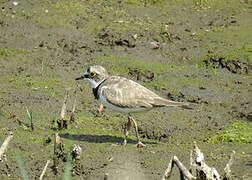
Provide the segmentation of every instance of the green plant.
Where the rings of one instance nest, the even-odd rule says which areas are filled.
[[[20,155],[19,150],[16,150],[15,152],[16,156],[16,160],[18,164],[19,170],[20,168],[21,175],[23,179],[24,180],[29,180],[26,170],[24,169],[24,165],[22,159]]]
[[[44,71],[44,65],[42,61],[41,66],[40,74],[43,75]]]
[[[22,127],[24,131],[27,131],[28,129],[26,125],[25,124],[22,124],[21,128]]]
[[[217,71],[215,67],[213,67],[212,70],[213,74],[216,75],[217,75]]]
[[[246,143],[252,143],[252,123],[248,122],[236,122],[230,126],[227,127],[223,130],[217,133],[218,134],[214,136],[207,139],[207,142],[210,143],[227,142]]]
[[[27,110],[27,114],[30,121],[30,125],[32,132],[34,129],[33,121],[32,112],[30,112],[27,108],[26,112]]]
[[[64,180],[70,180],[71,179],[71,175],[72,161],[72,155],[70,154],[69,153],[65,168],[64,173]]]

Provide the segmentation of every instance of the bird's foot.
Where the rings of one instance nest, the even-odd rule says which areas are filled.
[[[137,148],[145,147],[147,145],[143,144],[140,140],[136,145]]]
[[[104,112],[104,108],[103,104],[100,104],[98,112],[99,112],[99,114],[103,113]]]

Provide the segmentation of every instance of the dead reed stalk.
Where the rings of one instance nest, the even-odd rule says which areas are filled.
[[[0,161],[4,160],[2,158],[2,157],[5,152],[7,148],[9,143],[13,137],[13,132],[9,131],[11,132],[8,132],[8,134],[5,140],[1,146],[0,149]]]
[[[190,170],[187,170],[187,169],[179,160],[176,156],[173,156],[169,162],[168,166],[165,171],[164,176],[163,174],[162,180],[167,180],[170,178],[174,165],[175,165],[179,168],[180,174],[180,178],[183,179],[193,180],[196,179],[204,179],[219,180],[222,178],[214,167],[209,167],[204,161],[204,156],[203,154],[198,147],[195,141],[194,143],[194,148],[191,152],[190,157]],[[235,152],[233,151],[230,156],[230,157],[229,161],[224,169],[225,173],[222,179],[227,180],[231,180],[231,173],[230,166],[232,165],[233,159]]]
[[[70,123],[73,123],[75,120],[74,114],[75,112],[77,101],[77,91],[76,90],[74,91],[75,97],[74,101],[73,106],[70,117]]]
[[[39,180],[43,180],[42,179],[45,174],[47,168],[50,162],[50,160],[47,160],[46,164],[40,176]]]
[[[53,163],[53,168],[56,175],[58,171],[58,168],[59,160],[58,155],[60,147],[61,149],[60,145],[61,147],[60,138],[57,132],[56,134],[55,132],[54,137],[54,148]]]
[[[65,119],[66,112],[67,106],[67,102],[69,94],[69,90],[67,88],[65,95],[63,103],[61,110],[60,119],[57,121],[58,127],[59,130],[65,128],[67,128],[67,121]]]

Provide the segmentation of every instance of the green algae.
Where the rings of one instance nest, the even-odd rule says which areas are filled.
[[[58,1],[55,3],[50,3],[50,5],[48,8],[48,12],[41,12],[45,15],[42,15],[44,16],[38,15],[36,17],[38,24],[44,27],[53,26],[58,25],[67,28],[74,29],[75,27],[75,21],[79,16],[84,18],[89,16],[88,15],[88,14],[86,6],[82,3],[78,1]]]
[[[206,142],[214,144],[219,143],[244,143],[249,144],[247,143],[252,143],[252,123],[250,122],[236,122],[231,125],[226,127],[215,135],[215,136],[208,138]]]
[[[47,79],[35,80],[30,76],[25,75],[21,75],[17,76],[10,75],[8,76],[4,76],[0,78],[0,80],[4,83],[8,84],[9,87],[13,89],[25,89],[30,91],[35,90],[40,90],[44,92],[53,93],[55,88],[62,87],[62,85],[61,81],[54,79]]]
[[[28,51],[20,49],[13,49],[3,48],[5,49],[0,49],[0,57],[4,57],[15,56],[19,54],[27,53]]]
[[[116,65],[113,65],[108,69],[112,72],[120,73],[124,74],[128,72],[129,68],[137,68],[150,71],[162,73],[163,72],[181,71],[184,70],[189,69],[189,67],[166,64],[161,64],[149,62],[145,62],[137,59],[135,59],[124,57],[108,56],[106,56],[95,60],[96,63],[107,64],[105,63],[111,62]]]

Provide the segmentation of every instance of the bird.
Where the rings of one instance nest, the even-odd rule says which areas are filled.
[[[168,106],[180,107],[188,109],[189,105],[188,103],[172,101],[161,97],[152,91],[148,89],[140,84],[134,81],[121,76],[110,76],[105,68],[99,65],[94,65],[87,68],[86,72],[81,76],[74,80],[84,80],[86,79],[90,81],[93,92],[94,97],[101,102],[102,105],[115,111],[125,113],[128,115],[128,122],[126,123],[125,136],[122,145],[126,145],[128,136],[132,123],[134,124],[137,141],[136,147],[143,147],[146,145],[141,142],[140,137],[138,131],[138,127],[136,122],[132,115],[132,113],[145,111],[160,107],[170,107]]]

